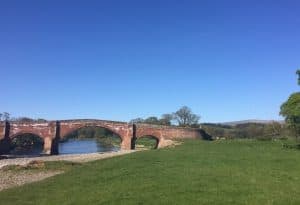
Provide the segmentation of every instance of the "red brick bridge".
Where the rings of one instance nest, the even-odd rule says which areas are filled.
[[[58,142],[73,131],[85,127],[100,127],[108,129],[119,136],[121,140],[121,149],[127,150],[135,148],[135,143],[136,139],[146,136],[150,136],[156,139],[158,148],[165,146],[170,140],[177,139],[204,139],[207,135],[202,129],[182,128],[171,126],[166,126],[146,124],[135,124],[120,122],[101,120],[63,120],[59,121],[35,122],[0,122],[0,154],[6,154],[9,150],[11,140],[15,137],[25,134],[33,134],[38,136],[44,140],[44,154],[58,154]]]

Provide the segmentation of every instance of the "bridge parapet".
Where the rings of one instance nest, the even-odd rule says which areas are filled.
[[[166,139],[182,139],[191,138],[195,139],[199,138],[200,139],[203,137],[201,131],[203,129],[197,128],[188,128],[172,126],[157,125],[145,124],[136,124],[136,132],[137,137],[141,137],[148,134],[151,135],[152,132],[153,136],[155,134],[159,137],[163,137]]]

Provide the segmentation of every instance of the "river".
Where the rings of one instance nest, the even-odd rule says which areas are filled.
[[[77,154],[88,153],[103,152],[118,151],[119,149],[119,147],[114,146],[110,144],[106,144],[98,140],[94,139],[69,139],[69,140],[65,142],[59,143],[59,154]]]
[[[79,154],[88,153],[105,152],[118,151],[120,148],[111,144],[95,139],[91,138],[88,138],[84,139],[68,139],[67,141],[61,142],[59,144],[59,154]],[[9,153],[9,158],[20,157],[34,157],[38,156],[42,154],[43,148],[42,146],[39,146],[35,147],[31,147],[30,149],[26,149],[18,147],[17,149],[11,150],[10,155]]]

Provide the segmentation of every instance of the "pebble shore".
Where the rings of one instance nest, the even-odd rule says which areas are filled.
[[[9,188],[19,186],[24,184],[42,180],[49,177],[62,173],[62,171],[53,171],[47,170],[35,171],[33,172],[29,170],[25,170],[16,172],[9,170],[5,170],[4,167],[12,165],[16,165],[25,166],[32,162],[37,161],[67,161],[83,163],[85,162],[114,157],[117,156],[131,153],[137,150],[121,150],[121,151],[101,153],[76,154],[46,156],[36,157],[21,158],[5,159],[0,160],[0,191]]]
[[[97,153],[77,154],[55,155],[54,155],[35,157],[22,158],[4,159],[0,160],[0,169],[3,167],[10,165],[21,165],[23,166],[33,161],[63,161],[82,162],[86,162],[101,159],[122,155],[134,152],[137,150],[120,150],[122,151],[109,152],[101,153]]]

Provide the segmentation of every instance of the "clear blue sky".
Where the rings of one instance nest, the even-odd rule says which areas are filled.
[[[232,1],[228,0],[220,1],[157,0],[117,1],[113,0],[83,1],[43,0],[31,1],[0,0],[0,72],[1,78],[0,111],[8,111],[14,116],[52,119],[95,118],[126,121],[138,117],[159,116],[164,113],[173,112],[183,105],[191,107],[194,112],[202,116],[201,122],[217,122],[247,119],[280,119],[278,114],[280,106],[292,92],[297,91],[295,70],[300,67],[300,0],[264,1]]]

